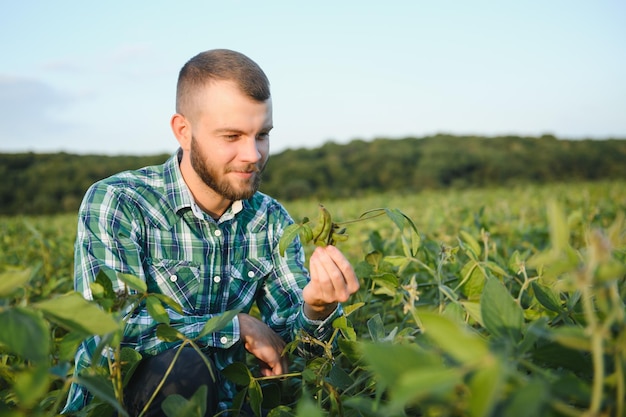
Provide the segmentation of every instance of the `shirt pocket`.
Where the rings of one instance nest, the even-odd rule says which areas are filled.
[[[231,284],[224,290],[227,292],[226,297],[228,301],[228,309],[240,308],[244,311],[248,311],[252,304],[258,291],[263,284],[265,279],[272,273],[274,267],[271,260],[263,258],[250,258],[237,263],[233,263],[230,267]]]
[[[191,314],[195,312],[195,302],[198,294],[200,283],[200,268],[198,264],[188,261],[165,259],[151,259],[148,263],[148,292],[161,293],[170,297],[178,303],[182,308],[184,313]]]

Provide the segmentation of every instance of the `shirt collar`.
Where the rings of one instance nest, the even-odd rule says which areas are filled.
[[[166,198],[173,211],[180,215],[181,210],[189,208],[197,218],[206,219],[211,216],[202,211],[195,201],[192,194],[184,180],[180,168],[180,161],[182,157],[182,149],[179,148],[178,151],[167,160],[164,165],[164,177]],[[230,220],[244,209],[244,205],[242,200],[238,200],[233,202],[223,215],[219,218],[218,222],[226,221]]]

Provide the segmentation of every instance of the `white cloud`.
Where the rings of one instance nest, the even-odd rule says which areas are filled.
[[[72,125],[56,118],[55,114],[62,111],[73,103],[75,99],[71,96],[58,91],[46,83],[39,80],[7,76],[0,76],[0,146],[3,150],[8,148],[21,149],[45,142],[46,135],[64,133],[72,130]]]

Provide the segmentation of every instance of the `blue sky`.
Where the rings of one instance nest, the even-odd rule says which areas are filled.
[[[180,67],[194,54],[212,48],[231,48],[247,54],[262,66],[272,82],[275,127],[271,139],[272,153],[289,148],[316,147],[330,140],[343,144],[355,138],[422,136],[438,133],[493,135],[505,134],[538,135],[549,133],[565,138],[626,138],[626,1],[535,0],[521,1],[272,1],[58,1],[0,0],[0,153],[21,151],[123,154],[150,154],[175,151],[177,144],[168,126],[173,111],[176,79]]]

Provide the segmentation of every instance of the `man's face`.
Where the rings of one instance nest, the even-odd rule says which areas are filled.
[[[196,103],[198,111],[194,114],[193,131],[190,149],[190,160],[192,168],[205,184],[222,197],[232,201],[250,198],[259,188],[261,176],[269,155],[269,133],[272,128],[272,111],[271,100],[264,102],[257,102],[244,95],[234,83],[226,81],[214,81],[207,86],[198,95]]]

